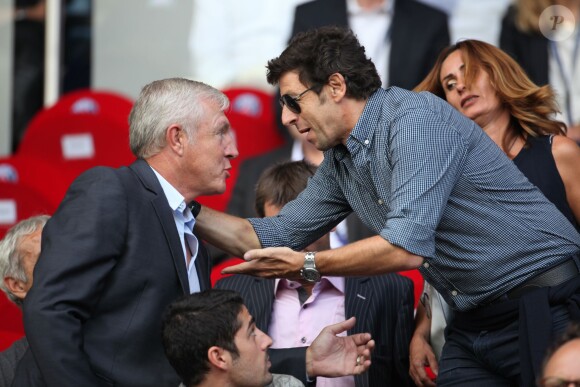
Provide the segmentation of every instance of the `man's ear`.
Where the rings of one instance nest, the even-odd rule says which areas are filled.
[[[171,124],[166,130],[166,142],[169,147],[175,152],[182,156],[185,143],[188,139],[188,135],[185,130],[181,125],[175,124]]]
[[[213,346],[208,349],[208,361],[215,367],[225,371],[228,370],[231,363],[231,356],[229,352],[220,347],[216,346]]]
[[[329,78],[328,84],[330,88],[331,93],[331,98],[337,102],[341,100],[345,96],[346,92],[346,83],[345,79],[342,74],[338,73],[333,73]]]
[[[23,281],[15,279],[12,277],[5,277],[4,279],[4,283],[7,289],[18,298],[23,299],[25,298],[27,293],[27,289],[26,285]]]

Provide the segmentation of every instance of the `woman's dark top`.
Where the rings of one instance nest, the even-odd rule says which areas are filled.
[[[564,183],[557,169],[555,161],[552,152],[552,141],[553,135],[546,135],[537,137],[528,136],[525,146],[513,160],[516,165],[528,179],[533,184],[539,188],[549,201],[555,205],[578,230],[580,230],[579,225],[567,201]]]

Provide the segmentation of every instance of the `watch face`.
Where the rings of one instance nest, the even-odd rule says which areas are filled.
[[[309,268],[304,268],[301,272],[302,277],[306,280],[310,282],[315,282],[319,281],[321,277],[319,272],[315,269]]]

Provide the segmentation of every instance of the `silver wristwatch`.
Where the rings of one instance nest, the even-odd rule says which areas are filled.
[[[317,269],[315,263],[315,252],[306,252],[305,257],[303,268],[300,270],[300,274],[303,279],[310,282],[316,282],[320,281],[321,277],[320,273]]]

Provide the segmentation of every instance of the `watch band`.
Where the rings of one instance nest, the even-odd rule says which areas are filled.
[[[198,215],[201,210],[201,204],[195,200],[190,203],[190,209],[194,218],[197,218]]]
[[[313,266],[313,268],[317,268],[315,266],[315,256],[316,252],[306,252],[305,257],[305,262],[309,261],[308,262],[310,263],[311,262]]]
[[[315,256],[316,252],[306,252],[303,267],[300,271],[300,274],[303,279],[310,282],[316,282],[320,281],[321,277],[320,273],[316,267],[315,260]]]

